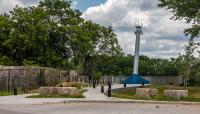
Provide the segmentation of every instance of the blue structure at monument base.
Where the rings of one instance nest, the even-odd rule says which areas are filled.
[[[120,83],[122,84],[126,83],[127,84],[143,84],[141,83],[145,84],[149,84],[150,82],[150,81],[143,79],[140,75],[136,74],[133,74],[130,76],[125,80]]]

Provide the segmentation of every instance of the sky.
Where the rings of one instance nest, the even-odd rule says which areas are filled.
[[[82,17],[87,20],[91,20],[96,23],[100,24],[104,26],[112,26],[116,34],[120,44],[123,50],[126,54],[134,54],[135,38],[134,29],[135,31],[135,24],[139,22],[143,24],[143,33],[141,37],[140,54],[145,55],[152,57],[159,58],[168,58],[177,57],[179,54],[184,52],[185,45],[187,44],[188,38],[183,34],[184,29],[190,27],[191,25],[185,23],[185,21],[175,21],[168,19],[174,15],[170,12],[158,7],[159,1],[157,0],[72,0],[72,8],[78,9],[83,13]],[[0,12],[7,12],[16,6],[17,4],[24,7],[38,4],[39,0],[0,0]]]

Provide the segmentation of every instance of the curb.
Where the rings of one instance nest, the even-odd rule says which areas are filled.
[[[146,104],[168,104],[183,105],[200,105],[200,102],[183,102],[179,101],[181,102],[177,101],[179,102],[173,101],[157,101],[141,100],[129,100],[131,101],[127,100],[68,100],[64,101],[51,103],[47,103],[49,104],[64,103],[64,104],[67,103],[131,103]]]

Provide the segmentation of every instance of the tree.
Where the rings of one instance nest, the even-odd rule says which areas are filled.
[[[13,60],[12,62],[11,58],[8,57],[8,54],[9,50],[5,43],[5,42],[9,37],[11,29],[11,25],[10,23],[9,16],[7,15],[0,15],[0,64],[8,65],[12,65],[13,64]]]
[[[83,72],[87,75],[92,74],[92,70],[95,66],[96,56],[105,54],[106,55],[113,55],[122,54],[121,49],[118,43],[117,37],[111,27],[105,27],[95,23],[82,19],[80,10],[75,10],[71,8],[71,2],[67,0],[42,0],[38,6],[28,7],[23,8],[18,6],[15,7],[9,14],[0,16],[0,39],[1,39],[0,43],[1,47],[0,50],[2,54],[0,52],[0,60],[11,60],[8,64],[19,65],[38,65],[48,67],[62,68],[66,68],[69,63],[80,69],[83,68]],[[0,63],[5,64],[5,63],[0,61]]]
[[[185,55],[181,55],[177,60],[179,65],[180,71],[180,73],[183,77],[184,82],[184,86],[187,86],[189,81],[192,83],[196,81],[193,80],[196,79],[199,77],[198,69],[197,65],[198,66],[199,59],[193,57],[193,53],[195,49],[199,46],[199,43],[194,43],[194,38],[199,37],[200,35],[200,4],[199,0],[159,0],[160,2],[159,6],[161,7],[165,7],[166,9],[171,11],[174,15],[171,19],[177,20],[182,19],[186,20],[186,23],[191,23],[192,25],[192,27],[187,29],[184,31],[186,35],[190,35],[191,36],[188,46],[186,46]],[[194,62],[195,60],[195,64]]]
[[[180,55],[178,59],[176,60],[178,60],[179,70],[180,75],[183,77],[183,83],[186,88],[188,85],[188,81],[192,78],[191,73],[191,69],[194,65],[194,61],[195,59],[193,55],[193,53],[196,47],[195,47],[193,42],[190,40],[188,44],[188,46],[186,46],[185,53],[185,55]]]
[[[193,60],[194,62],[193,61],[193,66],[191,68],[190,78],[188,82],[189,85],[192,86],[200,86],[200,62],[199,58],[197,58]]]
[[[193,24],[192,28],[186,29],[185,31],[186,35],[191,35],[192,38],[197,37],[199,37],[200,33],[200,4],[199,0],[159,0],[160,2],[159,6],[162,7],[164,7],[172,12],[173,12],[174,16],[171,18],[175,20],[181,19],[185,19],[187,23],[193,22],[191,23]]]
[[[7,37],[4,42],[5,46],[9,49],[7,53],[3,53],[5,54],[13,60],[16,61],[14,65],[25,65],[27,64],[32,65],[34,64],[42,66],[53,67],[57,67],[62,66],[61,64],[65,58],[69,57],[68,55],[67,57],[67,52],[65,46],[65,44],[61,42],[60,38],[58,37],[60,32],[59,27],[55,22],[51,20],[49,15],[46,13],[45,9],[39,8],[41,7],[36,7],[22,8],[17,6],[15,9],[10,12],[9,18],[10,22],[8,23],[10,26],[11,31],[10,31],[8,36]]]

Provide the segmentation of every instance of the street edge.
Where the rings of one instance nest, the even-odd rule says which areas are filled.
[[[200,102],[189,102],[173,101],[157,101],[141,100],[129,100],[131,101],[127,100],[123,101],[124,100],[66,100],[64,101],[58,102],[54,102],[52,103],[48,102],[45,104],[49,104],[64,103],[64,104],[71,103],[131,103],[146,104],[168,104],[183,105],[200,105]]]

